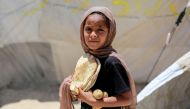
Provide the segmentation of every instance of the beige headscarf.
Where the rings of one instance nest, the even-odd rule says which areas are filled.
[[[108,55],[113,51],[115,51],[112,47],[111,45],[114,38],[115,38],[116,30],[116,24],[111,12],[108,8],[104,7],[93,7],[91,8],[85,12],[83,18],[80,28],[80,33],[81,43],[84,50],[86,52],[96,56],[103,56]],[[91,13],[93,13],[94,12],[99,12],[105,15],[109,20],[109,31],[108,36],[106,40],[106,43],[100,48],[96,50],[92,50],[89,48],[88,47],[85,42],[84,39],[84,27],[86,19]]]

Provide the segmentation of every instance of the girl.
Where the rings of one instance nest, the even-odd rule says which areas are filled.
[[[84,18],[81,24],[80,31],[81,44],[83,48],[86,53],[89,53],[99,59],[101,66],[100,72],[94,85],[91,89],[92,90],[90,91],[86,92],[79,88],[79,95],[77,96],[81,101],[81,109],[92,109],[92,107],[102,107],[102,109],[120,109],[124,108],[135,109],[136,103],[136,92],[135,88],[134,81],[128,71],[124,62],[119,56],[115,49],[113,49],[111,45],[116,33],[116,24],[111,12],[108,8],[104,7],[93,7],[88,10],[84,13]],[[91,91],[96,90],[94,89],[102,89],[100,90],[105,91],[108,93],[109,97],[104,98],[101,100],[96,100],[93,96]],[[69,85],[70,81],[71,81],[69,77],[63,81]],[[62,85],[60,88],[60,93],[64,93],[61,89],[62,89]],[[63,105],[63,102],[61,102],[61,105]]]

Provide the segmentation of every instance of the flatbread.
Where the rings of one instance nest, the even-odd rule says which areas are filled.
[[[88,91],[94,84],[97,78],[98,74],[100,70],[101,65],[98,59],[93,56],[93,55],[88,54],[84,54],[84,55],[80,57],[76,65],[75,70],[73,75],[72,80],[70,87],[71,93],[75,95],[78,95],[79,91],[78,93],[78,87],[79,87],[85,91]]]

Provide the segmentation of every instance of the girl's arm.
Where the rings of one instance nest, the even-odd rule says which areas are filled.
[[[101,100],[97,100],[93,97],[92,92],[88,91],[90,92],[85,92],[79,88],[79,93],[78,98],[82,100],[84,102],[94,107],[115,107],[126,106],[131,104],[131,93],[130,91],[126,92],[123,93],[117,96],[113,96],[105,98],[104,98]]]

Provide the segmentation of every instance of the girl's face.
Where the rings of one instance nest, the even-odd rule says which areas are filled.
[[[109,29],[108,30],[108,25],[106,23],[106,19],[101,15],[96,13],[92,13],[94,14],[89,15],[86,20],[85,22],[84,29],[84,39],[86,44],[90,49],[95,50],[103,46],[107,38]]]

